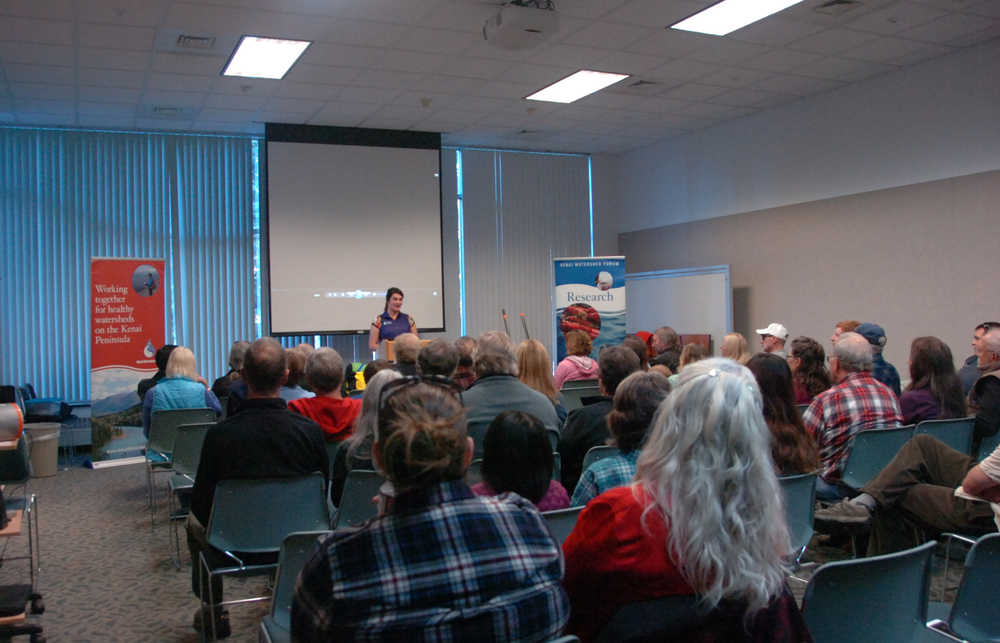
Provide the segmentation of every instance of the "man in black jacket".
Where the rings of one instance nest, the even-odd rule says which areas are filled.
[[[594,446],[605,445],[610,435],[606,422],[606,417],[612,408],[612,399],[618,384],[628,376],[640,368],[639,358],[634,351],[623,346],[612,346],[604,349],[599,353],[598,362],[599,370],[598,374],[602,396],[599,400],[571,412],[561,433],[558,450],[561,460],[562,482],[567,491],[572,493],[582,472],[582,463],[587,451]]]

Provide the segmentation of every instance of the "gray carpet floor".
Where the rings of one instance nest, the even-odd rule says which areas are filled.
[[[180,524],[182,569],[174,568],[171,527],[167,520],[165,476],[160,476],[156,526],[152,526],[145,498],[146,480],[142,464],[96,470],[77,468],[61,471],[54,477],[32,479],[31,490],[38,496],[42,568],[38,583],[48,609],[44,614],[30,619],[43,625],[49,642],[155,641],[193,643],[200,639],[190,624],[199,603],[190,590],[190,564]],[[259,619],[270,609],[266,602],[231,607],[232,641],[256,641]],[[5,559],[0,570],[0,583],[28,582],[28,561],[5,560],[28,551],[25,533],[1,543]],[[225,579],[227,600],[266,593],[267,580],[261,577],[248,579]],[[822,562],[850,557],[843,548],[826,546],[820,538],[815,538],[806,559]],[[936,572],[931,596],[943,588],[951,598],[960,577],[962,563],[953,564],[948,580]],[[792,590],[800,600],[805,586],[792,581]]]

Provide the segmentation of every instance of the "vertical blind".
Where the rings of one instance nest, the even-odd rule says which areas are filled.
[[[34,383],[37,393],[78,400],[89,398],[89,290],[91,257],[149,257],[166,259],[166,341],[191,347],[206,378],[224,373],[228,348],[233,340],[253,338],[257,294],[254,255],[255,142],[251,138],[0,128],[0,232],[4,248],[0,262],[0,383]]]

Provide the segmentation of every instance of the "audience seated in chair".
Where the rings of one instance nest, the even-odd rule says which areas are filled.
[[[457,387],[403,379],[383,387],[374,457],[394,488],[395,496],[385,500],[384,514],[359,529],[337,531],[322,543],[301,572],[292,606],[292,639],[302,641],[367,640],[446,640],[453,641],[550,640],[560,633],[568,617],[568,603],[560,582],[562,562],[558,545],[551,537],[540,513],[530,502],[514,494],[489,497],[474,496],[462,479],[473,453],[473,442],[466,436],[464,414]]]
[[[837,339],[830,361],[831,376],[836,383],[833,387],[817,396],[803,414],[803,421],[807,430],[816,442],[820,452],[821,466],[820,477],[817,481],[817,499],[835,500],[843,497],[848,493],[839,485],[853,435],[860,431],[883,428],[898,427],[902,418],[897,397],[891,390],[871,375],[872,357],[871,346],[865,338],[855,332],[844,332]]]
[[[249,393],[239,413],[217,424],[209,430],[205,437],[192,494],[187,526],[187,541],[192,560],[196,561],[203,550],[207,557],[223,557],[208,546],[205,531],[211,513],[216,484],[221,480],[237,478],[247,479],[292,477],[319,471],[325,478],[330,470],[321,428],[312,420],[288,410],[278,394],[286,369],[284,349],[273,338],[261,338],[252,343],[246,354],[243,374]],[[229,632],[228,616],[224,613],[215,614],[216,628],[221,635]],[[221,579],[216,577],[212,579],[212,595],[221,602],[223,596]],[[199,596],[199,564],[192,565],[192,589]],[[195,618],[196,630],[208,626],[199,608]]]
[[[471,486],[474,494],[487,496],[513,492],[530,501],[542,512],[569,507],[569,495],[559,481],[552,479],[554,457],[546,430],[539,420],[528,414],[517,411],[504,411],[496,417],[487,430],[484,441],[484,455],[481,470],[483,481]]]
[[[516,354],[518,362],[518,379],[523,383],[546,396],[554,406],[560,425],[565,421],[567,412],[561,401],[561,394],[555,384],[551,369],[551,362],[550,357],[544,345],[539,340],[529,339],[524,341],[518,346]]]
[[[421,349],[421,345],[418,336],[412,333],[403,333],[396,337],[394,341],[395,369],[405,376],[418,375],[417,359]]]
[[[218,398],[207,388],[205,380],[198,375],[194,354],[187,347],[177,346],[170,353],[165,370],[165,376],[153,387],[148,390],[143,401],[143,433],[148,436],[153,412],[167,409],[210,408],[220,415],[222,411]]]
[[[915,338],[911,344],[909,364],[910,374],[910,383],[899,398],[904,425],[916,424],[925,420],[957,418],[966,416],[966,406],[960,383],[954,367],[952,353],[948,345],[936,337],[927,336]]]
[[[583,473],[573,493],[571,506],[586,505],[590,500],[612,488],[629,485],[634,477],[638,455],[659,405],[670,391],[669,380],[657,371],[637,371],[625,378],[617,387],[614,395],[612,409],[607,416],[607,424],[610,434],[609,445],[618,447],[619,453],[599,460],[590,465]]]
[[[557,389],[561,389],[566,381],[591,380],[597,378],[598,366],[596,361],[590,357],[593,348],[592,339],[586,331],[573,329],[565,333],[565,343],[567,355],[556,367],[554,375],[554,384]]]
[[[463,390],[468,388],[474,383],[476,378],[474,366],[474,360],[477,347],[477,339],[467,336],[463,336],[454,341],[454,345],[458,351],[459,355],[459,360],[457,368],[452,378]]]
[[[680,353],[682,348],[680,337],[674,329],[668,326],[664,326],[655,330],[650,341],[652,351],[650,365],[662,365],[667,367],[671,373],[677,373],[679,366]]]
[[[240,379],[245,355],[250,343],[242,339],[234,342],[230,349],[228,357],[228,363],[229,369],[226,374],[218,378],[213,382],[212,391],[220,400],[228,396],[232,384]]]
[[[794,401],[796,405],[808,405],[816,396],[830,388],[832,382],[829,373],[826,368],[826,354],[821,344],[812,338],[801,336],[791,340],[787,362],[793,376]]]
[[[639,456],[635,483],[608,491],[588,503],[563,547],[566,558],[566,588],[570,598],[572,614],[568,632],[591,642],[624,605],[668,596],[697,595],[704,610],[720,609],[720,616],[709,621],[704,639],[695,631],[683,640],[709,640],[726,625],[730,635],[718,640],[809,641],[800,613],[786,587],[784,554],[790,548],[779,486],[770,457],[770,434],[763,419],[761,398],[751,372],[727,359],[710,359],[688,366],[682,373],[677,386],[662,404]]]
[[[614,346],[603,349],[599,356],[599,367],[598,374],[602,395],[602,399],[570,412],[560,437],[558,448],[561,458],[561,474],[563,485],[568,489],[575,489],[581,474],[584,457],[590,448],[606,444],[610,435],[607,427],[606,418],[612,407],[612,397],[620,383],[628,376],[639,369],[640,365],[638,358],[633,351],[621,346]]]
[[[287,374],[282,385],[279,390],[279,395],[287,404],[295,400],[314,397],[314,393],[301,386],[305,373],[307,356],[297,348],[285,349],[287,369]]]
[[[421,348],[417,358],[417,370],[422,375],[433,375],[450,378],[454,375],[459,359],[459,353],[452,342],[438,338],[425,345]]]
[[[138,384],[137,389],[138,395],[140,400],[144,400],[146,393],[160,381],[164,377],[167,364],[170,354],[177,345],[172,344],[165,344],[156,351],[154,358],[157,368],[157,372],[150,378],[142,379]]]
[[[854,331],[864,337],[871,344],[873,361],[872,376],[890,388],[898,397],[901,393],[900,379],[897,369],[883,358],[883,350],[887,340],[884,329],[880,325],[870,322],[866,322],[859,325]]]
[[[342,388],[345,372],[345,363],[337,351],[327,346],[313,352],[306,364],[306,378],[315,393],[314,397],[296,399],[288,404],[289,409],[309,418],[321,426],[326,441],[341,441],[350,436],[361,409],[361,400],[343,397]]]

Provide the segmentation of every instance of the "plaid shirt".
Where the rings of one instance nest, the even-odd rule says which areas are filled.
[[[560,547],[553,539],[542,517],[530,502],[514,494],[476,498],[462,481],[453,481],[397,496],[388,515],[373,520],[359,530],[339,530],[322,543],[299,577],[292,609],[292,635],[297,641],[544,641],[556,637],[567,623],[570,604],[562,587],[563,561]]]
[[[586,505],[590,500],[610,489],[631,484],[636,472],[637,460],[640,450],[636,449],[629,452],[601,459],[590,465],[581,477],[575,489],[570,503],[573,507]]]
[[[822,464],[821,476],[828,482],[840,480],[848,452],[848,447],[851,437],[859,431],[881,428],[894,428],[899,426],[902,419],[899,403],[893,392],[883,384],[875,379],[870,372],[856,372],[849,375],[838,384],[818,395],[803,414],[803,423],[819,447]]]

